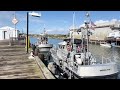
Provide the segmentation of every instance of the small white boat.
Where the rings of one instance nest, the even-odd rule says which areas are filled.
[[[43,34],[41,34],[41,36],[42,37],[38,38],[38,42],[36,43],[37,45],[37,49],[38,47],[39,52],[49,52],[50,50],[53,46],[53,44],[49,44],[48,42],[48,38],[45,32],[45,30]]]
[[[100,45],[106,47],[111,48],[113,46],[111,44],[107,43],[100,43]]]

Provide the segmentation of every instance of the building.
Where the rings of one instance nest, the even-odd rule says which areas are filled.
[[[16,29],[8,26],[4,26],[6,27],[1,27],[0,30],[0,40],[6,40],[12,38],[16,38],[14,37],[18,38],[19,36],[19,30],[14,30]]]
[[[81,32],[78,32],[80,29],[76,27],[74,29],[72,25],[69,29],[70,32],[69,35],[70,38],[74,37],[76,39],[80,39],[81,37]],[[74,30],[74,34],[73,32]]]
[[[97,23],[95,27],[94,25],[94,30],[89,30],[93,33],[92,34],[90,37],[91,42],[92,40],[95,41],[93,40],[97,41],[96,40],[98,41],[102,41],[106,40],[107,37],[112,37],[117,38],[115,37],[120,37],[120,21],[114,20],[116,21],[112,21],[101,23]],[[80,27],[85,27],[85,26],[84,24],[79,27],[82,28]]]
[[[90,40],[105,40],[107,36],[108,37],[112,37],[110,36],[114,34],[114,37],[118,36],[116,37],[120,36],[119,31],[120,33],[119,29],[120,31],[120,22],[118,21],[111,21],[109,22],[108,22],[96,24],[95,30],[94,30],[92,35],[90,36]]]

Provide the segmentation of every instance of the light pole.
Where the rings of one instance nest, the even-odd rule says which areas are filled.
[[[29,46],[28,42],[29,30],[29,15],[36,17],[40,17],[41,16],[41,12],[40,14],[33,12],[31,13],[27,12],[27,40],[26,38],[27,42],[26,44],[27,48],[27,54],[28,52],[28,48],[29,50],[28,44]]]

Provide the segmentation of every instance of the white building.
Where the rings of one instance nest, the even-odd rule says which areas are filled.
[[[109,22],[105,22],[105,23],[99,23],[99,24],[96,24],[96,28],[95,28],[95,31],[94,34],[91,36],[91,39],[93,39],[93,40],[96,39],[96,37],[98,37],[98,40],[104,40],[106,37],[112,37],[112,36],[115,38],[117,37],[120,37],[120,34],[119,33],[120,31],[119,30],[120,30],[120,22],[116,20],[116,21],[109,21]],[[94,38],[94,39],[93,38]]]
[[[0,30],[0,40],[6,40],[11,38],[9,37],[11,37],[15,38],[16,36],[16,38],[19,37],[19,30],[14,30],[16,29],[8,26],[4,26],[6,27],[1,27]]]
[[[120,31],[116,30],[113,30],[113,31],[109,33],[107,37],[120,38]]]
[[[119,21],[115,20],[117,21],[112,21],[101,23],[95,23],[96,25],[94,28],[96,29],[91,31],[94,33],[90,36],[90,40],[105,40],[106,37],[112,37],[117,38],[115,37],[120,37],[120,21]],[[84,28],[84,25],[81,25],[81,28],[83,26]]]
[[[77,33],[79,32],[77,32],[79,28],[78,27],[74,27],[74,29],[72,25],[69,29],[70,31],[70,35],[69,36],[70,38],[75,37],[73,38],[80,39],[81,37],[81,32]],[[74,32],[73,33],[73,31],[74,31]]]

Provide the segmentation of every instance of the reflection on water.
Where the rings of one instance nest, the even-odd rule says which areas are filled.
[[[102,58],[102,56],[106,58],[112,58],[114,57],[119,60],[117,61],[120,61],[120,48],[114,48],[116,47],[111,48],[103,47],[99,45],[90,44],[89,47],[92,54],[96,56],[94,57]]]
[[[102,56],[106,58],[111,58],[115,57],[117,61],[118,65],[119,72],[120,70],[120,48],[113,48],[115,47],[111,48],[103,47],[99,45],[91,44],[89,45],[89,49],[94,56],[99,60],[103,59],[102,58]],[[63,40],[55,39],[49,39],[49,41],[48,42],[52,44],[56,45]],[[37,40],[38,39],[32,38],[31,41],[31,43],[35,43]],[[120,79],[120,73],[118,78]]]

